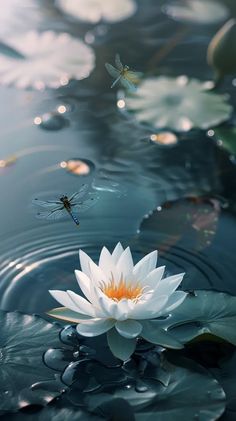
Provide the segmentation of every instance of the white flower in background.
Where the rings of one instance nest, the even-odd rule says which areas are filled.
[[[7,43],[9,47],[9,54],[0,53],[0,83],[6,85],[14,85],[19,88],[24,88],[31,87],[37,89],[42,89],[46,87],[56,88],[60,86],[65,85],[73,78],[79,80],[88,77],[94,68],[95,64],[95,56],[92,48],[88,46],[81,41],[65,33],[58,34],[51,31],[47,31],[40,33],[33,31],[12,36],[8,38]]]
[[[181,76],[176,78],[161,76],[146,79],[139,84],[135,93],[129,95],[125,100],[126,110],[134,112],[136,119],[140,122],[146,123],[153,128],[168,128],[178,132],[188,131],[194,128],[206,129],[217,125],[229,119],[234,108],[225,101],[228,99],[226,95],[220,95],[206,90],[206,86],[200,81],[196,79],[189,79],[185,76]]]
[[[172,18],[178,21],[191,23],[204,24],[215,24],[220,22],[226,20],[230,13],[226,5],[223,4],[217,0],[178,0],[170,3],[163,7],[164,12],[168,14]]]
[[[65,13],[72,16],[77,19],[93,23],[95,24],[101,21],[112,23],[124,20],[130,17],[136,12],[137,8],[136,1],[134,0],[57,0],[56,3],[61,10]]]
[[[79,334],[89,337],[98,336],[108,331],[108,343],[114,355],[124,360],[128,358],[134,351],[137,337],[142,337],[151,342],[173,348],[181,348],[183,344],[179,343],[163,330],[158,327],[158,320],[150,320],[162,316],[166,316],[182,303],[186,296],[185,292],[176,290],[182,281],[184,273],[163,278],[165,266],[156,268],[157,258],[157,251],[150,252],[134,266],[129,246],[124,250],[119,242],[111,255],[105,246],[101,252],[98,265],[97,266],[87,254],[80,250],[80,260],[82,272],[76,269],[75,273],[80,288],[86,298],[69,290],[65,291],[51,290],[51,294],[63,307],[52,310],[49,314],[57,318],[74,323],[78,323],[77,330]]]

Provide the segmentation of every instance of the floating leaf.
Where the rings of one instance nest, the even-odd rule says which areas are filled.
[[[19,88],[23,88],[31,87],[35,89],[42,89],[46,87],[56,88],[68,84],[69,80],[73,78],[79,80],[87,78],[93,69],[95,58],[93,50],[80,40],[73,37],[66,33],[57,33],[50,31],[39,33],[34,30],[29,32],[10,36],[7,40],[9,47],[22,56],[15,58],[0,52],[0,83],[4,85],[14,85]]]
[[[230,154],[236,155],[236,127],[229,127],[221,128],[222,127],[214,129],[215,136],[214,134],[214,136],[219,144],[221,146],[227,150]]]
[[[209,65],[213,67],[216,72],[216,76],[217,80],[219,80],[228,74],[232,74],[236,72],[236,19],[231,19],[218,31],[209,44],[207,56]]]
[[[121,0],[117,1],[103,0],[56,0],[58,7],[65,13],[77,19],[93,23],[97,23],[102,20],[106,22],[112,23],[116,22],[121,21],[128,18],[134,14],[137,10],[137,6],[135,0]]]
[[[226,101],[226,96],[206,91],[202,82],[196,79],[189,79],[185,76],[174,78],[161,76],[147,79],[140,83],[135,93],[126,97],[126,107],[128,111],[134,112],[136,118],[139,122],[148,124],[150,126],[157,129],[168,128],[178,132],[186,132],[194,128],[207,129],[229,119],[233,109]]]
[[[135,411],[135,419],[139,421],[148,420],[173,421],[190,420],[195,418],[204,421],[212,421],[217,419],[224,412],[225,404],[225,395],[223,390],[218,383],[206,370],[192,362],[186,360],[185,367],[177,367],[169,363],[167,365],[170,376],[170,380],[168,386],[166,387],[157,382],[155,382],[150,379],[144,382],[149,386],[148,391],[141,393],[136,391],[134,386],[123,388],[114,388],[112,395],[115,398],[119,397],[127,400]]]
[[[201,24],[214,24],[222,21],[226,19],[229,15],[229,11],[225,5],[216,0],[192,0],[184,1],[179,0],[172,2],[163,8],[164,12],[168,14],[172,18],[176,20],[181,22],[185,22]]]
[[[32,414],[22,413],[7,415],[7,421],[64,421],[101,421],[105,419],[100,417],[86,412],[81,409],[75,410],[68,408],[44,408],[37,412],[33,412]]]
[[[156,321],[158,328],[160,323],[164,327],[177,339],[186,343],[202,335],[213,335],[226,341],[236,345],[236,331],[235,327],[236,321],[236,297],[223,293],[212,291],[197,290],[194,294],[195,295],[189,294],[182,304],[177,308],[169,318],[162,322]]]
[[[42,356],[48,346],[57,346],[60,344],[59,339],[59,327],[49,323],[39,317],[12,312],[9,313],[0,311],[0,394],[1,398],[0,403],[0,410],[5,411],[14,410],[33,404],[45,405],[61,393],[60,387],[53,381],[54,377],[50,369],[43,364]],[[52,381],[57,386],[50,390],[41,389],[36,392],[31,389],[31,385],[41,381]]]

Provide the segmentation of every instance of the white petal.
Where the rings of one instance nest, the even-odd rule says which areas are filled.
[[[134,277],[132,276],[133,268],[133,261],[129,246],[127,247],[121,255],[117,263],[117,267],[118,269],[126,280],[130,280]]]
[[[78,270],[75,270],[75,275],[80,288],[84,295],[90,300],[91,296],[91,281],[89,277],[84,273]]]
[[[117,332],[115,328],[110,330],[107,334],[107,338],[108,344],[112,353],[118,358],[124,361],[128,359],[132,354],[135,350],[136,346],[136,339],[127,339],[122,336]]]
[[[152,299],[154,299],[160,295],[166,295],[170,296],[178,287],[182,281],[184,274],[184,273],[176,275],[175,275],[162,279],[161,282],[158,283],[157,287],[154,292]]]
[[[150,318],[157,317],[156,314],[158,314],[165,306],[168,301],[168,296],[164,295],[157,298],[153,301],[146,301],[139,303],[137,303],[132,311],[130,311],[129,318],[135,319],[138,320],[142,320]]]
[[[182,291],[175,291],[169,298],[166,306],[162,314],[166,314],[169,313],[181,304],[185,299],[188,294]]]
[[[112,256],[114,264],[116,264],[118,261],[120,257],[124,250],[120,242],[118,242],[115,248],[112,253]]]
[[[112,328],[114,326],[115,322],[114,320],[105,319],[97,319],[99,320],[94,320],[89,323],[84,324],[78,324],[76,328],[78,333],[84,336],[91,337],[97,336],[102,334],[106,332]]]
[[[67,290],[67,293],[71,299],[75,304],[78,310],[83,314],[89,315],[91,316],[95,316],[94,308],[92,306],[88,301],[79,295],[73,292],[74,291]]]
[[[100,287],[102,286],[102,284],[107,282],[107,278],[105,274],[101,269],[99,266],[98,266],[91,260],[89,264],[90,268],[91,279],[95,286]]]
[[[49,290],[49,292],[55,300],[56,300],[63,306],[73,311],[78,312],[79,312],[79,310],[77,306],[67,293],[66,291],[54,290]]]
[[[142,325],[138,322],[134,320],[127,320],[123,321],[117,321],[115,325],[115,327],[119,334],[124,337],[128,339],[134,338],[138,336],[141,333],[142,329]]]
[[[103,247],[103,248],[100,255],[99,262],[99,266],[100,268],[106,276],[107,280],[110,280],[114,278],[115,280],[119,280],[121,275],[118,271],[115,264],[112,256],[106,247]]]
[[[90,263],[92,260],[83,250],[79,250],[80,264],[82,272],[84,272],[90,279]]]
[[[148,275],[141,283],[144,286],[146,286],[151,289],[155,290],[163,275],[165,270],[165,266],[160,266],[162,267],[159,267],[150,272]]]
[[[134,267],[133,272],[135,279],[137,279],[139,281],[140,281],[147,277],[148,274],[156,268],[157,260],[157,250],[155,250],[147,255],[138,262]]]

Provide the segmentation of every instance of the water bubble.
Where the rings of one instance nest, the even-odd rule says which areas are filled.
[[[215,133],[214,130],[208,130],[207,134],[209,137],[213,137]]]
[[[140,380],[139,379],[136,383],[135,390],[140,393],[143,393],[147,391],[148,389],[147,385]]]
[[[67,120],[60,114],[54,112],[50,112],[42,115],[43,116],[38,116],[34,118],[34,124],[45,130],[49,130],[54,131],[59,130],[63,128],[67,125]]]

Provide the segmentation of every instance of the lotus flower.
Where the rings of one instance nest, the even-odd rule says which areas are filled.
[[[78,333],[84,336],[91,337],[97,336],[107,332],[108,343],[113,354],[119,358],[125,360],[135,351],[136,337],[141,337],[150,342],[164,346],[181,349],[182,345],[173,338],[163,329],[158,326],[158,320],[152,320],[162,316],[166,316],[182,303],[186,296],[185,292],[176,290],[182,281],[184,273],[163,278],[165,266],[156,267],[157,259],[157,251],[150,252],[134,266],[129,246],[124,250],[119,242],[111,255],[106,246],[102,249],[98,265],[97,266],[87,254],[80,250],[80,260],[82,272],[76,269],[75,273],[79,286],[86,298],[69,290],[65,291],[51,290],[51,294],[63,307],[52,310],[49,314],[54,317],[74,323],[78,323],[77,328]]]

